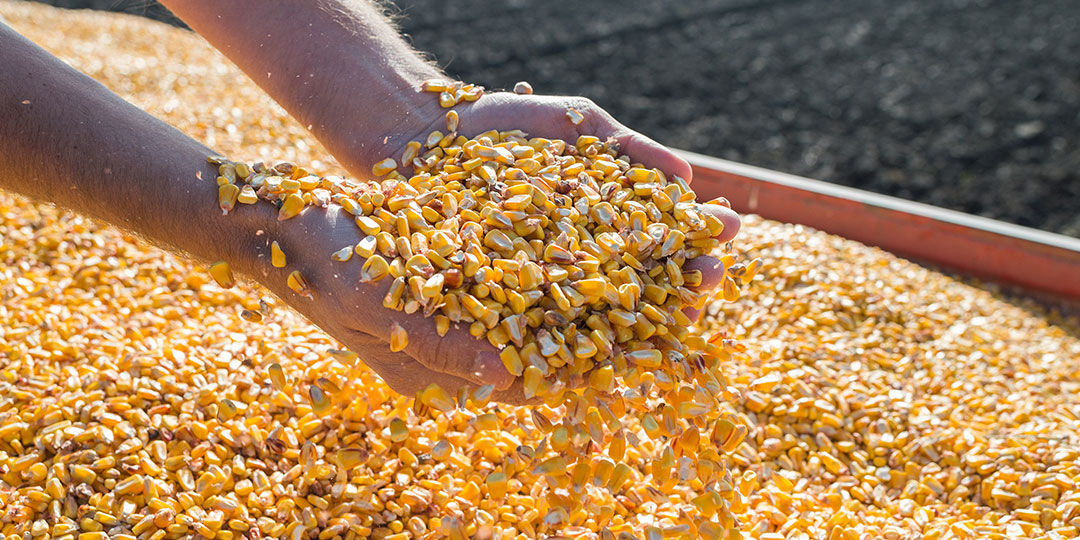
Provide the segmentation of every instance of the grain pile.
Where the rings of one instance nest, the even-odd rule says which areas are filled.
[[[260,292],[242,285],[225,291],[209,282],[207,272],[98,223],[2,193],[0,242],[0,524],[3,534],[21,537],[253,537],[260,536],[493,538],[706,536],[711,532],[676,527],[705,507],[698,481],[654,483],[650,474],[665,448],[645,437],[625,450],[628,464],[613,495],[595,487],[611,484],[613,472],[596,466],[586,472],[592,504],[569,513],[571,493],[527,466],[543,435],[529,409],[483,404],[442,415],[416,415],[410,398],[395,395],[329,338],[283,307],[270,308],[259,325],[239,316],[243,310],[258,312]],[[987,293],[858,244],[796,227],[751,219],[742,230],[743,259],[763,258],[761,273],[736,304],[713,303],[705,326],[741,341],[747,349],[729,351],[728,380],[741,388],[729,410],[751,428],[747,440],[723,460],[731,473],[732,509],[745,536],[761,538],[919,538],[1073,537],[1080,524],[1077,360],[1080,349],[1076,324],[1053,325]],[[34,5],[0,3],[0,12],[14,28],[144,108],[228,155],[304,162],[328,174],[335,166],[313,158],[327,155],[284,112],[196,37],[135,18],[55,11]],[[317,414],[301,391],[322,376],[335,388],[327,411]],[[273,363],[282,367],[274,382],[263,375]]]

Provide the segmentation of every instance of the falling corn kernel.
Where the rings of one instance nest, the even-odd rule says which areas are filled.
[[[405,441],[409,435],[409,430],[407,424],[399,418],[394,417],[391,421],[389,427],[389,436],[391,441],[398,443]]]
[[[420,397],[421,401],[426,405],[442,412],[449,412],[455,408],[455,404],[453,398],[443,389],[437,384],[433,383],[421,392]]]
[[[737,284],[734,278],[730,275],[725,277],[723,283],[723,296],[724,300],[731,302],[738,300],[740,296],[740,292]]]
[[[312,411],[317,414],[321,414],[329,409],[331,405],[331,401],[321,388],[313,384],[310,385],[308,390]]]
[[[457,111],[452,110],[447,112],[445,119],[446,121],[446,128],[449,133],[452,133],[457,131],[459,123],[459,116]]]
[[[338,394],[342,392],[342,388],[336,383],[332,380],[326,377],[320,377],[314,382],[325,392],[331,394]]]
[[[493,472],[487,476],[485,483],[488,490],[488,495],[493,499],[501,499],[505,497],[508,488],[506,474],[502,472]]]
[[[389,344],[391,352],[399,352],[405,349],[409,342],[409,337],[407,331],[401,326],[395,322],[391,324],[391,327]]]
[[[218,285],[223,288],[230,288],[234,286],[235,282],[231,269],[227,262],[223,261],[219,261],[212,264],[209,268],[209,272],[210,274]]]
[[[329,349],[328,352],[334,358],[349,365],[354,364],[358,359],[358,354],[349,350],[333,349]]]
[[[746,265],[746,269],[741,278],[742,283],[745,285],[751,282],[757,274],[763,261],[759,258],[755,258]]]
[[[243,309],[240,313],[241,318],[247,321],[254,323],[261,323],[263,320],[263,316],[260,312],[255,310]]]
[[[580,125],[584,119],[584,117],[582,113],[575,109],[567,109],[566,114],[572,124],[576,125]]]

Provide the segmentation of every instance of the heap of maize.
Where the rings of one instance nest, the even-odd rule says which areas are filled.
[[[664,449],[647,436],[625,450],[628,480],[618,490],[597,490],[585,511],[569,511],[568,493],[522,465],[545,436],[533,423],[532,409],[487,404],[436,415],[416,415],[410,397],[397,396],[330,338],[246,284],[223,290],[192,265],[91,220],[0,193],[0,526],[8,538],[355,537],[395,538],[657,538],[685,533],[677,527],[696,511],[701,484],[656,485],[649,465]],[[720,456],[737,494],[728,507],[740,523],[743,538],[1070,538],[1080,533],[1080,383],[1080,325],[1025,302],[1011,301],[850,241],[749,217],[740,236],[740,259],[765,261],[739,302],[709,302],[702,332],[737,340],[745,346],[729,351],[721,369],[739,394],[720,406],[750,432],[732,453]],[[0,15],[23,33],[149,111],[229,154],[280,157],[330,171],[299,126],[194,35],[130,17],[60,11],[36,5],[0,3]],[[331,410],[317,414],[306,388],[325,388]],[[627,431],[644,431],[631,414],[622,420]]]

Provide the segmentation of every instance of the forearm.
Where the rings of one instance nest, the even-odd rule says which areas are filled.
[[[348,169],[365,172],[374,161],[386,156],[379,153],[380,146],[390,147],[401,120],[425,108],[437,107],[436,100],[417,91],[421,81],[441,75],[439,71],[414,52],[369,0],[230,0],[164,0],[165,5],[233,61],[320,140]]]
[[[88,77],[84,76],[0,23],[0,117],[0,187],[114,223],[154,241],[207,260],[227,259],[241,270],[254,270],[254,232],[268,209],[246,209],[238,219],[224,219],[216,205],[217,192],[215,168],[205,161],[211,150],[133,106]]]

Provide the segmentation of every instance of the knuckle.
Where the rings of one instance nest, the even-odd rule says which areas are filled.
[[[584,115],[594,114],[600,108],[590,99],[583,96],[567,96],[564,101],[564,106],[567,108],[572,108],[576,109]]]

